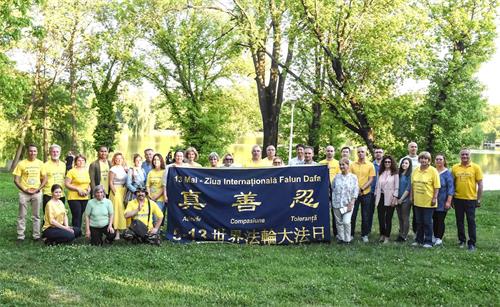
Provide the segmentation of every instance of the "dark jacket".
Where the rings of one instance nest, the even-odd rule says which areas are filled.
[[[91,183],[91,192],[93,197],[93,192],[95,187],[100,184],[101,178],[100,173],[101,175],[99,159],[90,164],[89,168],[89,172]],[[108,159],[108,167],[111,168],[111,163]]]

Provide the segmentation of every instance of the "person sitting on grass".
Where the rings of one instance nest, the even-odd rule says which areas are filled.
[[[105,242],[111,245],[115,237],[115,231],[113,227],[113,220],[114,216],[113,211],[113,204],[110,199],[105,198],[105,189],[101,184],[95,187],[93,192],[94,198],[89,200],[84,214],[86,223],[86,238],[90,239],[91,245],[101,246],[103,243],[103,235],[105,238]]]
[[[127,230],[123,234],[124,239],[131,241],[134,243],[148,243],[158,245],[160,244],[159,230],[163,219],[163,214],[158,205],[147,197],[147,189],[143,186],[138,186],[136,189],[136,199],[129,202],[124,213],[125,218],[131,218],[132,222]],[[153,224],[153,216],[157,217],[154,226]]]
[[[53,245],[63,243],[69,243],[75,240],[76,238],[81,236],[81,231],[79,227],[72,227],[68,226],[68,218],[66,209],[64,203],[60,200],[63,195],[63,191],[61,185],[55,184],[51,187],[52,198],[47,202],[44,219],[45,221],[43,228],[43,232],[42,236],[47,245]]]

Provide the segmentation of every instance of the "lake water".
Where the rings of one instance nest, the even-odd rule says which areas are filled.
[[[151,133],[140,137],[136,136],[130,135],[125,132],[120,135],[117,150],[123,153],[127,161],[131,161],[133,153],[139,153],[143,154],[144,149],[148,148],[152,148],[156,151],[164,155],[174,147],[181,144],[182,140],[178,132],[172,131],[154,131]],[[474,150],[472,153],[472,160],[480,165],[484,173],[484,190],[500,190],[500,150]],[[250,160],[251,147],[255,144],[262,144],[262,133],[252,133],[239,138],[235,144],[231,145],[228,152],[234,154],[235,163],[240,165]],[[222,156],[224,153],[218,153]]]

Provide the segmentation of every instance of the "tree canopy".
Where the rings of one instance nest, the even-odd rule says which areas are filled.
[[[408,142],[415,139],[423,150],[448,153],[462,146],[478,145],[482,141],[484,128],[491,134],[492,127],[484,125],[486,104],[477,75],[480,65],[488,60],[495,50],[494,44],[498,3],[493,0],[386,1],[250,0],[217,1],[197,0],[185,3],[171,0],[19,1],[5,0],[0,5],[0,107],[3,112],[0,122],[4,139],[0,144],[4,158],[19,158],[27,141],[40,142],[45,149],[51,142],[58,142],[66,149],[82,151],[101,145],[114,147],[118,133],[123,128],[136,134],[148,132],[152,127],[177,129],[181,134],[184,146],[195,146],[205,156],[212,151],[223,152],[242,134],[252,131],[263,131],[263,146],[286,144],[289,130],[290,104],[295,103],[295,141],[307,143],[315,147],[316,153],[324,145],[365,144],[371,150],[379,145],[396,155],[402,154]],[[422,90],[407,90],[404,85],[410,81],[428,84]],[[128,91],[148,83],[156,92]]]

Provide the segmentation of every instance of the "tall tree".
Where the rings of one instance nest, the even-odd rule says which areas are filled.
[[[436,21],[431,33],[434,38],[433,47],[435,51],[434,57],[428,64],[428,69],[430,84],[428,93],[418,112],[418,129],[421,133],[420,138],[424,148],[432,153],[439,152],[452,153],[462,146],[479,145],[482,139],[478,132],[480,123],[485,120],[486,101],[482,96],[483,88],[476,76],[481,64],[487,61],[494,51],[495,25],[495,20],[498,2],[490,0],[445,0],[428,4],[432,19]]]
[[[137,22],[137,16],[131,1],[100,1],[94,3],[95,7],[93,14],[94,20],[94,27],[86,37],[87,61],[87,72],[95,97],[94,107],[97,111],[97,125],[94,131],[94,145],[96,149],[103,144],[112,150],[116,141],[115,137],[119,129],[116,113],[116,109],[114,104],[117,100],[119,87],[123,81],[134,79],[136,75],[137,67],[133,52],[137,41],[142,35],[141,28]]]
[[[148,27],[147,38],[155,47],[154,52],[150,52],[150,61],[154,63],[146,76],[154,83],[164,96],[174,121],[181,131],[185,144],[197,147],[200,152],[207,154],[213,150],[221,151],[233,141],[234,132],[227,129],[230,118],[229,110],[223,106],[226,98],[223,82],[230,82],[231,70],[231,63],[236,60],[240,53],[240,49],[235,42],[233,29],[226,21],[227,16],[223,15],[216,11],[206,11],[203,15],[196,9],[154,2],[148,9]]]
[[[250,51],[253,61],[255,73],[255,79],[264,132],[263,144],[264,148],[270,145],[277,145],[278,139],[279,117],[284,99],[287,70],[279,67],[280,61],[288,68],[291,64],[293,59],[295,44],[295,31],[290,27],[296,24],[292,22],[287,6],[287,1],[279,0],[233,0],[234,8],[232,15],[237,22],[244,36],[242,42]],[[267,51],[269,45],[271,50]]]
[[[297,16],[296,20],[305,20],[307,32],[321,47],[326,62],[325,93],[318,90],[313,82],[307,80],[292,70],[286,69],[292,77],[302,85],[304,89],[317,96],[344,126],[360,138],[372,152],[375,144],[375,135],[370,110],[394,95],[398,84],[413,73],[412,65],[425,47],[423,33],[427,23],[425,12],[419,7],[405,1],[354,1],[320,2],[316,0],[300,0],[292,10]],[[281,61],[280,66],[285,68],[289,67]],[[267,52],[274,59],[272,52]]]

